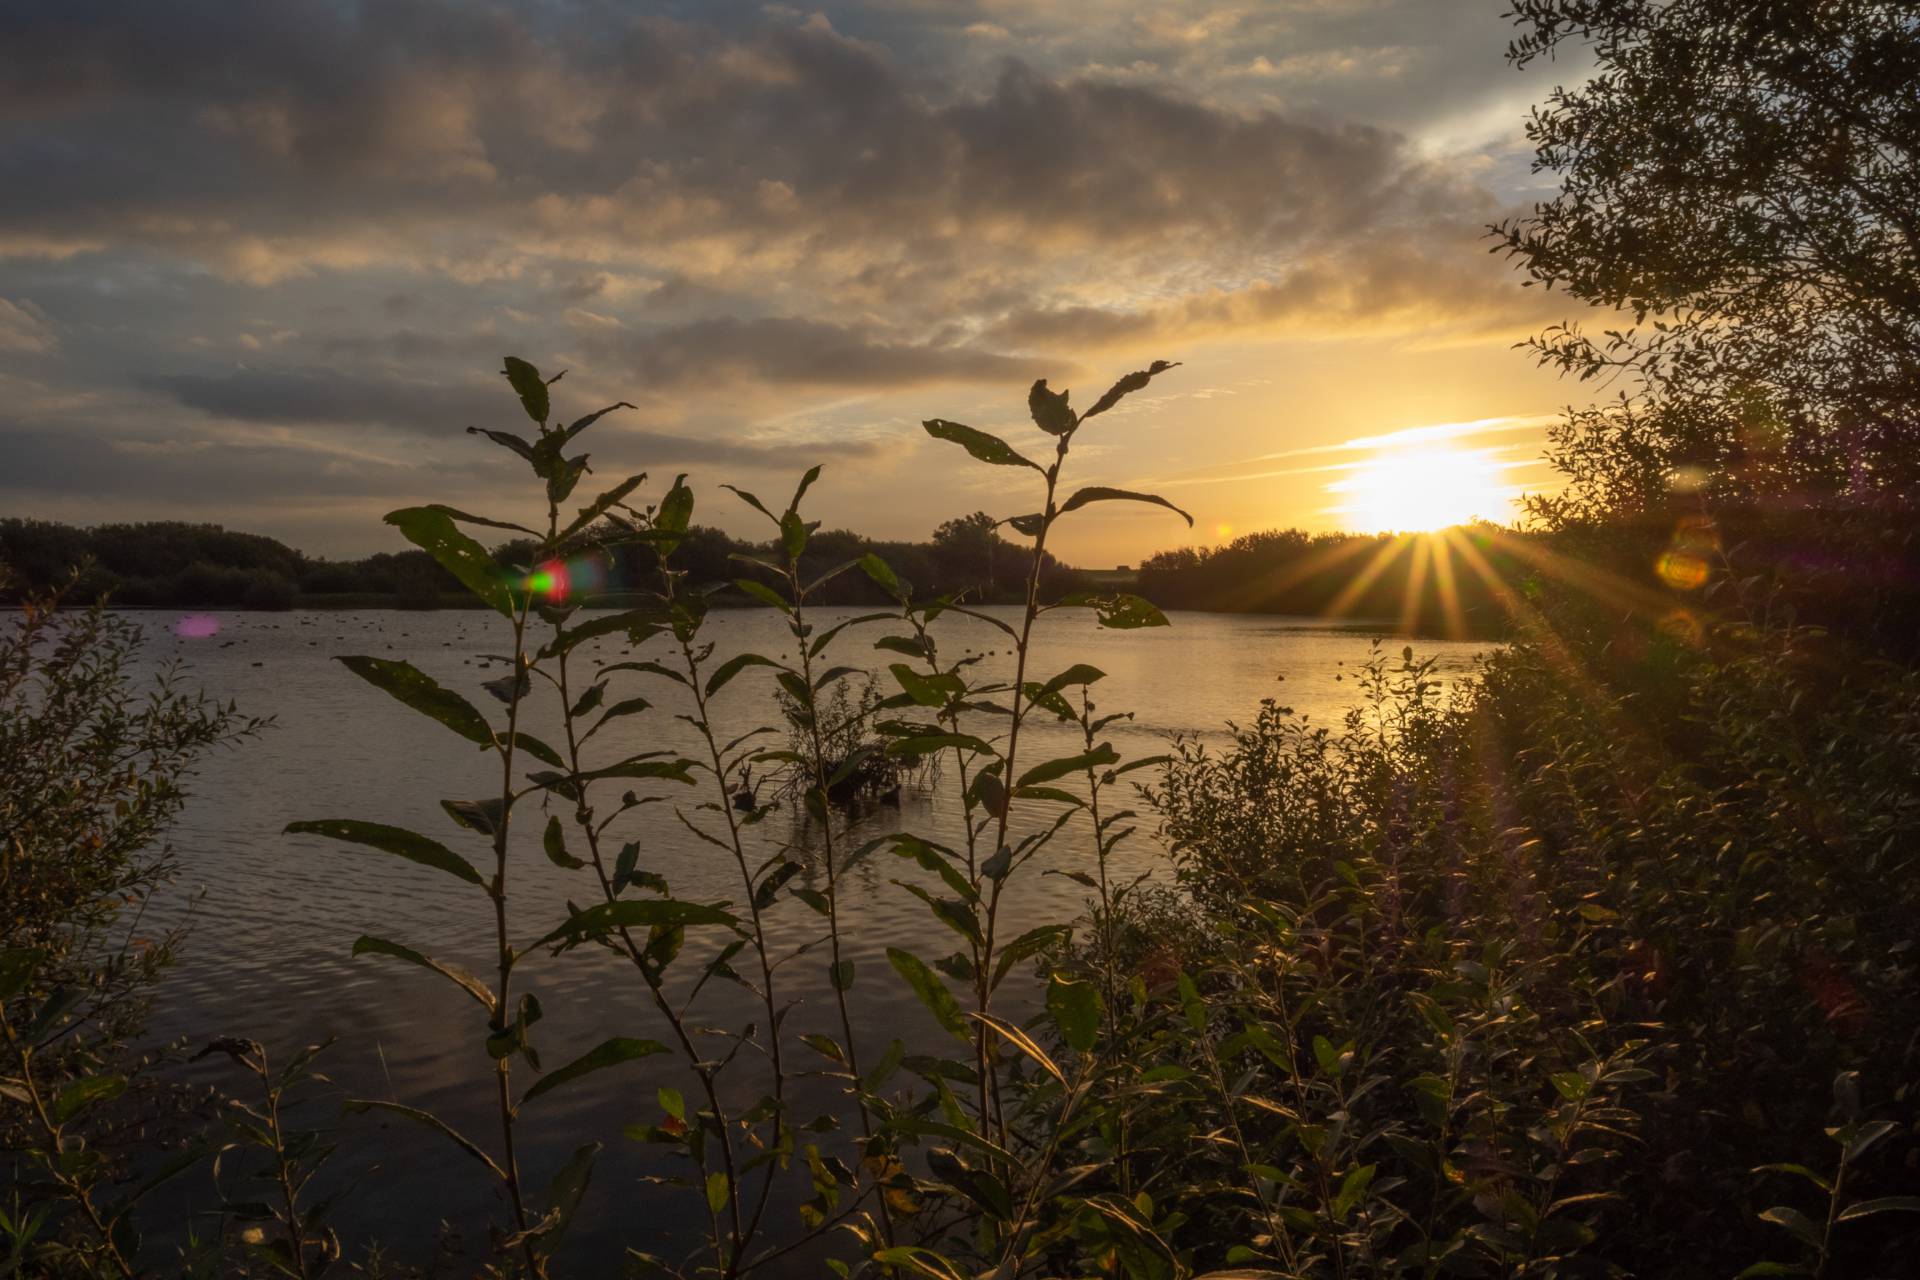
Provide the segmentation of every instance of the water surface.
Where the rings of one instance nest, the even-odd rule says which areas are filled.
[[[193,685],[276,723],[258,740],[207,763],[175,836],[183,875],[158,909],[158,923],[180,922],[191,900],[192,937],[156,997],[155,1031],[168,1036],[250,1035],[278,1054],[335,1035],[326,1068],[341,1093],[395,1100],[437,1112],[490,1148],[496,1143],[481,1011],[442,980],[389,959],[350,957],[355,937],[375,933],[483,973],[492,966],[493,922],[487,897],[455,879],[395,858],[281,830],[295,818],[356,817],[414,828],[490,867],[482,839],[452,826],[438,801],[493,795],[499,782],[497,761],[355,678],[331,656],[356,653],[407,659],[492,714],[501,709],[477,686],[502,674],[506,627],[493,613],[478,611],[220,613],[181,636],[174,613],[143,612],[149,662],[181,659]],[[1352,702],[1348,673],[1379,633],[1304,619],[1175,612],[1169,629],[1102,632],[1082,610],[1043,618],[1029,679],[1086,661],[1108,674],[1093,690],[1099,710],[1135,713],[1105,734],[1124,757],[1158,753],[1175,733],[1217,739],[1271,696],[1320,720],[1336,720]],[[702,1213],[693,1199],[671,1214],[635,1178],[679,1171],[659,1151],[618,1137],[619,1126],[659,1120],[658,1085],[692,1083],[661,1056],[600,1074],[529,1105],[521,1124],[523,1169],[538,1188],[582,1141],[609,1141],[568,1251],[581,1264],[611,1269],[614,1240],[673,1253]],[[363,1120],[351,1125],[341,1163],[358,1177],[343,1216],[348,1236],[378,1235],[417,1257],[443,1218],[477,1246],[495,1195],[477,1164],[426,1131]],[[942,1034],[886,964],[886,947],[907,947],[932,962],[957,944],[895,880],[920,878],[916,868],[883,850],[852,867],[841,885],[843,927],[858,974],[852,995],[869,1055],[898,1035],[916,1049],[939,1051]],[[546,1012],[535,1038],[550,1069],[612,1034],[669,1039],[635,973],[607,956],[586,950],[533,958],[516,971],[516,988],[536,992]],[[640,866],[667,877],[677,898],[743,897],[734,860],[691,836],[660,802],[634,811],[609,834],[641,842]],[[510,896],[516,937],[530,942],[565,917],[565,903],[597,900],[592,872],[556,869],[537,849],[544,816],[531,802],[516,810]],[[1020,875],[1003,908],[1002,936],[1081,914],[1087,891],[1057,871],[1090,866],[1091,834],[1080,820]],[[644,693],[656,708],[613,723],[592,744],[601,764],[642,749],[698,753],[674,685],[628,673],[607,700]],[[901,827],[959,847],[959,805],[944,787],[870,814],[838,838],[844,848]],[[801,957],[782,972],[790,1032],[837,1029],[823,951]],[[708,626],[718,661],[745,649],[781,656],[792,643],[771,610],[717,613]],[[715,703],[723,740],[769,722],[772,686],[764,669],[749,669]],[[986,624],[950,615],[939,631],[946,652],[979,652],[986,675],[1011,675],[1006,637]],[[705,1021],[738,1030],[765,1013],[755,997],[717,982],[700,997]],[[1079,728],[1033,719],[1020,751],[1026,764],[1079,750]],[[781,947],[797,948],[820,933],[819,916],[784,896],[768,917]],[[844,632],[833,661],[885,671],[878,624]],[[790,842],[819,843],[778,814],[753,833],[756,861]],[[1120,867],[1166,877],[1145,818]],[[1464,672],[1483,645],[1421,642],[1447,678]],[[718,938],[692,936],[675,972],[689,978]],[[718,821],[693,807],[711,795],[669,786],[673,801],[694,821]],[[744,1071],[728,1105],[751,1105],[764,1084]],[[232,1073],[211,1061],[192,1068],[196,1079],[233,1085]],[[823,1110],[833,1086],[813,1079],[798,1094]],[[1008,985],[1007,1012],[1032,1010],[1032,992]],[[535,714],[523,727],[558,742],[552,717]],[[589,652],[603,663],[631,656],[606,643]],[[668,659],[667,642],[655,639],[638,656]],[[798,884],[820,881],[816,851]],[[822,612],[821,629],[850,612]]]

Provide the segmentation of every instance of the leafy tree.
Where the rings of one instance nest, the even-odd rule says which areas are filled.
[[[1552,457],[1571,482],[1562,498],[1536,503],[1535,512],[1553,521],[1663,508],[1675,477],[1720,499],[1808,502],[1837,498],[1903,506],[1920,469],[1920,105],[1920,19],[1910,4],[1836,0],[1728,4],[1713,0],[1513,0],[1509,15],[1522,30],[1508,52],[1516,65],[1585,51],[1599,64],[1590,81],[1556,91],[1530,118],[1536,170],[1558,175],[1560,194],[1496,228],[1497,238],[1537,282],[1631,317],[1632,325],[1593,336],[1569,322],[1532,342],[1539,359],[1585,379],[1627,378],[1616,404],[1572,413],[1552,434]]]
[[[114,1186],[125,1152],[109,1116],[138,1082],[138,1067],[125,1046],[138,1027],[147,985],[173,952],[174,936],[141,939],[135,924],[175,867],[164,833],[184,802],[187,773],[211,748],[257,731],[259,723],[183,690],[171,668],[149,683],[135,680],[130,669],[140,642],[139,627],[104,610],[60,611],[57,596],[26,601],[0,639],[0,1168],[23,1196],[0,1238],[15,1261],[30,1259],[26,1274],[135,1274],[139,1245],[133,1210],[141,1194],[186,1164],[170,1160],[139,1186]]]

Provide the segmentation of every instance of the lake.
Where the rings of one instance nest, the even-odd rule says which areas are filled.
[[[438,801],[491,795],[500,776],[494,759],[364,683],[330,658],[344,653],[407,659],[491,713],[501,708],[477,687],[507,669],[486,657],[511,643],[507,625],[488,611],[213,613],[202,637],[177,635],[179,614],[146,611],[146,663],[184,662],[189,684],[276,724],[257,740],[207,762],[174,837],[183,873],[154,906],[154,925],[191,924],[192,935],[154,1000],[153,1031],[197,1043],[218,1034],[254,1037],[279,1056],[334,1035],[324,1066],[339,1095],[385,1098],[433,1110],[489,1148],[497,1143],[482,1012],[442,980],[392,960],[349,956],[355,937],[373,932],[483,973],[492,966],[493,924],[488,899],[444,875],[392,857],[282,830],[293,819],[351,817],[411,827],[489,865],[481,838],[451,826]],[[1108,673],[1093,689],[1101,713],[1130,708],[1135,716],[1106,735],[1125,758],[1160,752],[1175,733],[1219,740],[1269,696],[1325,722],[1351,705],[1348,671],[1381,633],[1367,626],[1262,616],[1173,613],[1171,628],[1102,632],[1085,610],[1063,610],[1041,619],[1030,679],[1085,661]],[[672,1254],[703,1212],[633,1214],[633,1204],[662,1205],[634,1179],[677,1171],[656,1149],[620,1138],[621,1125],[658,1121],[657,1085],[691,1086],[667,1057],[602,1072],[527,1108],[519,1130],[523,1170],[536,1189],[589,1136],[609,1141],[564,1257],[610,1270],[615,1240]],[[363,1117],[348,1123],[339,1168],[358,1184],[339,1214],[347,1237],[391,1240],[401,1257],[423,1257],[443,1218],[478,1252],[498,1195],[477,1164],[425,1129]],[[869,1056],[897,1035],[919,1050],[938,1048],[942,1034],[885,961],[889,945],[937,959],[955,942],[895,880],[921,878],[912,865],[884,850],[855,865],[841,883],[843,928],[858,975],[851,995]],[[667,1039],[636,975],[604,954],[585,949],[535,958],[516,970],[516,990],[533,989],[546,1011],[535,1038],[549,1070],[612,1034]],[[642,842],[640,866],[667,877],[677,898],[741,897],[733,859],[695,839],[657,803],[634,811],[610,835]],[[598,893],[590,871],[561,871],[539,852],[537,805],[518,807],[509,894],[517,938],[530,942]],[[1002,935],[1080,914],[1087,891],[1055,870],[1090,866],[1090,832],[1081,821],[1017,876],[1003,911]],[[643,748],[695,752],[691,731],[675,720],[677,686],[628,673],[607,700],[643,692],[656,703],[645,715],[614,721],[594,744],[604,762]],[[946,788],[864,816],[841,848],[900,827],[960,846],[959,804]],[[735,610],[709,621],[717,662],[744,649],[778,655],[791,647],[782,619],[768,610]],[[822,951],[787,966],[782,987],[800,1000],[787,1031],[838,1030]],[[773,716],[769,673],[749,668],[714,705],[723,741]],[[950,615],[937,630],[945,652],[981,652],[986,675],[1011,675],[1006,637],[983,623]],[[738,1029],[762,1012],[756,997],[715,982],[700,997],[708,1022]],[[1034,720],[1020,752],[1027,763],[1080,750],[1077,727]],[[820,917],[784,895],[769,917],[779,941],[795,946],[820,932]],[[870,648],[884,623],[843,632],[834,660],[882,671],[892,656]],[[1465,673],[1485,643],[1420,642],[1448,680]],[[1167,878],[1146,818],[1118,865]],[[802,835],[779,813],[753,832],[764,854]],[[213,1058],[185,1070],[194,1082],[241,1086],[233,1069]],[[1022,1017],[1036,1007],[1032,992],[1008,984],[1002,1012]],[[800,1116],[834,1087],[818,1079],[798,1087]],[[676,974],[691,976],[707,939],[692,932]],[[733,1103],[750,1104],[763,1090],[743,1073]],[[557,742],[554,724],[535,714],[522,728]],[[212,1196],[192,1177],[182,1195],[204,1210]],[[687,811],[708,794],[670,787]],[[813,619],[822,629],[853,611],[821,611]],[[653,640],[639,655],[666,657],[666,641]],[[792,1059],[824,1066],[796,1044]]]

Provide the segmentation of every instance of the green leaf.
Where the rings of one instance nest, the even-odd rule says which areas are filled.
[[[783,549],[790,559],[798,559],[805,549],[808,539],[808,529],[804,520],[795,511],[789,511],[780,519],[780,530]]]
[[[1804,1243],[1816,1249],[1822,1249],[1822,1230],[1800,1211],[1789,1206],[1774,1206],[1762,1212],[1759,1216],[1761,1220],[1786,1228]]]
[[[1083,686],[1092,684],[1104,678],[1104,672],[1088,664],[1077,663],[1053,677],[1040,686],[1042,693],[1053,693],[1071,686]]]
[[[387,825],[347,819],[296,821],[284,829],[286,833],[309,833],[377,849],[446,872],[475,885],[485,887],[486,881],[473,866],[438,842],[408,830]]]
[[[1884,1197],[1856,1202],[1841,1210],[1836,1217],[1836,1222],[1845,1222],[1885,1212],[1920,1212],[1920,1196],[1903,1195]]]
[[[1110,594],[1074,593],[1063,597],[1058,603],[1063,606],[1093,608],[1096,612],[1096,621],[1100,627],[1110,629],[1136,629],[1170,625],[1164,614],[1150,602],[1140,597],[1124,593]]]
[[[691,489],[686,485],[684,473],[677,476],[672,486],[660,502],[653,516],[652,527],[656,534],[664,535],[655,543],[662,558],[670,556],[677,548],[690,523],[694,505],[694,497]]]
[[[549,1185],[547,1200],[551,1226],[543,1226],[545,1246],[550,1249],[565,1232],[573,1219],[589,1185],[595,1160],[604,1145],[596,1141],[578,1147]]]
[[[559,540],[563,542],[589,527],[597,519],[626,497],[647,479],[644,472],[629,477],[613,488],[601,494],[585,508],[579,509],[575,518],[559,535]]]
[[[903,663],[889,664],[889,670],[904,691],[919,705],[931,708],[943,707],[952,699],[963,694],[966,688],[956,676],[944,673],[928,676],[920,673]]]
[[[0,1000],[9,999],[20,993],[45,959],[45,950],[37,948],[10,948],[0,952]]]
[[[1083,422],[1110,409],[1121,399],[1135,391],[1145,388],[1152,378],[1167,370],[1178,366],[1179,362],[1156,360],[1145,370],[1131,372],[1120,379],[1080,418]]]
[[[843,992],[851,989],[855,976],[855,962],[848,959],[839,961],[830,967],[830,980],[835,990]]]
[[[726,661],[713,671],[707,681],[705,695],[710,698],[749,666],[763,666],[781,670],[780,663],[754,653],[742,653]]]
[[[517,357],[509,356],[504,359],[503,373],[518,396],[530,419],[536,423],[544,425],[550,414],[550,404],[548,388],[535,366]]]
[[[563,768],[565,763],[555,750],[540,740],[523,731],[517,731],[510,735],[502,734],[496,736],[496,745],[504,746],[509,744],[544,763]]]
[[[526,1092],[521,1101],[523,1105],[546,1093],[596,1071],[669,1051],[667,1046],[650,1039],[615,1037],[606,1040],[570,1063],[543,1076]]]
[[[651,702],[643,697],[634,697],[620,702],[611,707],[598,718],[589,733],[596,732],[609,721],[643,712],[651,707]]]
[[[564,831],[558,815],[550,815],[543,834],[543,850],[550,862],[563,869],[576,870],[587,865],[584,861],[571,855],[566,848]]]
[[[1350,1170],[1343,1179],[1332,1206],[1333,1216],[1337,1219],[1344,1219],[1360,1202],[1373,1178],[1376,1166],[1368,1164]]]
[[[913,859],[919,866],[938,875],[960,898],[970,903],[978,901],[979,895],[951,860],[951,854],[942,847],[930,843],[910,833],[901,832],[887,837],[892,843],[896,854]]]
[[[885,561],[877,555],[869,553],[862,556],[857,563],[859,568],[873,581],[896,600],[904,601],[908,596],[903,583]]]
[[[983,1023],[1006,1039],[1064,1086],[1067,1082],[1063,1073],[1041,1046],[1017,1026],[992,1014],[974,1012],[970,1016]]]
[[[753,494],[730,484],[723,484],[719,487],[727,489],[778,525],[780,520]]]
[[[440,802],[443,809],[455,823],[463,828],[491,836],[499,832],[505,812],[505,805],[498,797],[477,801],[471,801],[447,799]]]
[[[767,605],[785,613],[792,613],[792,604],[770,587],[753,579],[735,579],[733,585],[740,590]]]
[[[800,1040],[829,1060],[844,1065],[846,1061],[844,1053],[836,1041],[827,1035],[819,1033],[808,1033],[800,1036]]]
[[[877,1090],[896,1073],[905,1055],[904,1042],[897,1038],[892,1040],[881,1056],[860,1081],[862,1088],[870,1093]]]
[[[24,1039],[28,1045],[38,1045],[65,1022],[67,1016],[84,1002],[87,992],[84,987],[70,986],[54,988],[40,1005],[26,1031]]]
[[[531,528],[509,521],[503,521],[471,513],[442,504],[429,504],[429,509],[443,513],[458,521],[523,533],[538,540],[541,535]],[[503,433],[485,432],[488,436],[503,437],[503,442],[512,441],[509,446],[526,457],[531,457],[531,451],[524,440],[516,436],[508,436]],[[469,433],[480,433],[480,429],[469,427]]]
[[[1068,757],[1058,758],[1036,766],[1022,774],[1016,787],[1016,792],[1029,786],[1041,784],[1104,765],[1118,763],[1119,757],[1110,744],[1103,743],[1091,751]]]
[[[458,529],[449,515],[429,507],[398,509],[386,515],[385,522],[395,526],[410,542],[428,552],[437,562],[484,602],[510,620],[516,616],[518,607],[506,574],[479,543]]]
[[[536,949],[563,940],[574,942],[605,935],[617,929],[716,925],[731,926],[737,923],[734,916],[714,906],[668,899],[635,899],[601,903],[580,912],[533,944]]]
[[[343,1105],[349,1112],[364,1112],[368,1110],[381,1110],[397,1114],[434,1129],[447,1137],[504,1181],[506,1175],[497,1163],[479,1146],[459,1133],[444,1121],[424,1110],[397,1103],[371,1099],[351,1099]]]
[[[755,889],[753,899],[754,908],[764,911],[772,905],[780,888],[803,869],[799,862],[787,861],[763,877]]]
[[[1068,1044],[1080,1052],[1091,1052],[1098,1039],[1102,1003],[1099,991],[1091,982],[1068,979],[1055,972],[1050,977],[1045,999],[1047,1011]]]
[[[917,957],[903,950],[889,947],[887,953],[890,963],[905,980],[943,1028],[960,1040],[968,1040],[965,1018],[954,996],[941,980]]]
[[[665,621],[665,615],[659,609],[637,609],[604,613],[561,631],[537,652],[536,658],[540,660],[569,653],[579,645],[593,639],[620,632],[653,634]]]
[[[509,449],[531,463],[534,459],[533,447],[526,439],[512,433],[470,426],[465,429],[470,434],[483,435],[498,444]],[[444,510],[457,517],[470,522],[487,524],[495,527],[520,528],[515,526],[463,514],[435,503],[435,509]],[[521,530],[537,537],[532,529]]]
[[[889,741],[886,750],[886,755],[925,757],[949,748],[990,755],[993,749],[990,744],[979,738],[964,734],[926,734]]]
[[[1050,947],[1065,941],[1071,934],[1070,926],[1062,924],[1047,924],[1030,929],[999,949],[992,983],[996,987],[1013,966],[1044,951]]]
[[[574,421],[558,433],[561,444],[569,443],[588,427],[609,413],[619,409],[636,409],[635,405],[624,401],[620,401],[590,413]]]
[[[474,975],[463,968],[439,961],[421,952],[398,943],[372,935],[362,935],[353,944],[352,955],[356,957],[369,954],[383,955],[405,961],[437,973],[458,985],[491,1014],[496,1002],[492,991]]]
[[[625,761],[581,773],[578,778],[583,782],[613,779],[673,781],[691,785],[694,781],[687,771],[696,763],[686,757],[669,760],[647,759],[643,757],[657,753],[644,753]],[[566,777],[544,774],[530,776],[541,785],[548,786],[567,781]]]
[[[1203,1033],[1207,1027],[1209,1019],[1207,1010],[1197,987],[1185,972],[1178,972],[1177,977],[1177,990],[1185,1019],[1192,1030],[1197,1033]]]
[[[997,774],[983,771],[975,775],[968,792],[971,798],[996,818],[1006,815],[1010,799]]]
[[[724,1210],[729,1201],[730,1182],[727,1174],[723,1171],[714,1171],[707,1176],[705,1184],[706,1201],[710,1211],[716,1214]]]
[[[788,513],[797,512],[807,492],[819,477],[822,471],[822,465],[816,464],[808,469],[797,484],[796,489],[787,509]]]
[[[102,1075],[74,1081],[61,1089],[54,1100],[53,1117],[56,1123],[64,1124],[92,1103],[119,1096],[127,1087],[127,1079],[118,1075]]]
[[[1048,435],[1061,436],[1072,430],[1077,420],[1068,403],[1070,393],[1066,391],[1056,393],[1049,390],[1047,379],[1038,379],[1030,387],[1028,402],[1031,415],[1035,424]]]
[[[1192,515],[1161,496],[1148,493],[1101,486],[1088,486],[1080,489],[1070,496],[1059,509],[1061,514],[1073,511],[1095,502],[1104,501],[1131,501],[1160,505],[1182,516],[1190,528],[1194,523]]]
[[[939,419],[923,421],[923,427],[930,436],[959,444],[978,460],[996,465],[1029,467],[1038,471],[1040,467],[1020,454],[998,437],[961,424]]]
[[[1343,1074],[1344,1066],[1340,1052],[1325,1035],[1315,1035],[1312,1041],[1313,1052],[1322,1071],[1330,1077],[1338,1078]]]
[[[1570,1102],[1579,1102],[1587,1096],[1591,1086],[1585,1076],[1576,1071],[1552,1073],[1550,1077],[1552,1084],[1562,1098]]]
[[[582,693],[567,713],[574,719],[581,719],[598,707],[605,697],[606,687],[605,681],[592,685]]]
[[[492,746],[495,741],[494,732],[482,714],[459,694],[442,686],[409,663],[366,656],[350,655],[335,658],[347,669],[397,700],[448,727],[462,737],[481,746]]]
[[[934,1280],[967,1280],[967,1274],[934,1250],[915,1245],[901,1245],[880,1249],[873,1254],[874,1261],[896,1267],[903,1267],[915,1274]]]

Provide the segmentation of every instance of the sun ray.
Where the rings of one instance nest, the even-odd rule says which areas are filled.
[[[1462,638],[1468,633],[1460,600],[1449,543],[1438,533],[1426,537],[1435,570],[1436,588],[1450,638]]]
[[[1424,589],[1428,568],[1435,555],[1435,546],[1431,539],[1423,538],[1418,540],[1414,548],[1404,591],[1400,625],[1402,630],[1410,632],[1417,628],[1424,601],[1421,594]]]
[[[1378,550],[1368,565],[1352,578],[1344,589],[1328,606],[1326,612],[1329,616],[1342,617],[1366,591],[1415,540],[1409,536],[1403,535],[1394,538]]]

